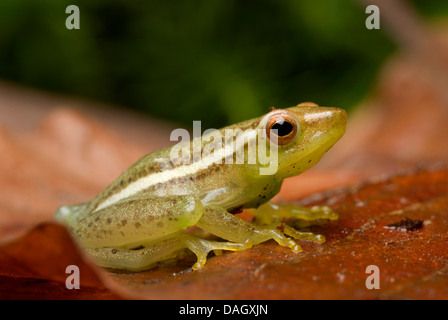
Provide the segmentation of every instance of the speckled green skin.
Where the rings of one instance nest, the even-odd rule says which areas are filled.
[[[270,238],[297,251],[297,244],[277,231],[253,225],[245,222],[229,213],[244,208],[256,208],[265,203],[278,193],[284,178],[300,174],[318,162],[323,155],[345,132],[346,116],[343,110],[335,108],[326,108],[308,104],[303,104],[285,110],[296,119],[300,129],[296,137],[288,145],[278,145],[278,169],[273,175],[260,175],[260,163],[248,164],[247,140],[244,148],[245,164],[234,164],[224,160],[219,164],[206,162],[203,157],[191,156],[191,164],[174,164],[170,157],[171,147],[154,152],[143,157],[89,203],[61,207],[55,214],[56,219],[66,224],[81,245],[87,249],[101,265],[108,267],[141,270],[174,255],[183,248],[188,248],[197,254],[199,260],[193,268],[198,269],[204,265],[206,254],[211,250],[242,250]],[[239,129],[245,133],[263,128],[272,111],[266,115],[221,129],[222,136],[226,138],[225,129]],[[182,230],[194,225],[233,242],[211,242],[184,234]],[[206,137],[202,137],[201,152],[211,142]],[[223,138],[222,145],[234,142]],[[267,140],[263,142],[270,151],[271,146]],[[259,135],[250,135],[258,143]],[[191,141],[190,150],[198,143]],[[296,234],[291,236],[301,238]]]

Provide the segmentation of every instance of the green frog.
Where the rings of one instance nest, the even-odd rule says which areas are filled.
[[[280,190],[283,179],[298,175],[316,164],[321,158],[344,134],[346,125],[346,112],[340,108],[321,107],[312,103],[303,103],[294,107],[283,109],[271,108],[270,112],[260,117],[210,132],[200,137],[153,152],[140,159],[90,202],[60,207],[55,214],[55,219],[67,226],[75,239],[102,267],[139,271],[151,268],[157,263],[177,256],[188,248],[198,257],[192,268],[196,270],[204,267],[210,250],[218,254],[223,250],[240,251],[271,239],[295,252],[302,250],[295,240],[309,240],[324,243],[326,237],[308,232],[301,232],[284,223],[285,219],[292,218],[310,220],[325,219],[334,220],[339,216],[327,206],[309,208],[286,204],[282,205],[269,202]],[[254,221],[244,220],[234,214],[248,208],[254,215]],[[193,226],[222,239],[212,239],[190,232]],[[264,150],[264,156],[253,157],[260,154],[259,150]],[[180,157],[176,156],[182,151],[188,152]],[[229,132],[234,134],[228,137]]]

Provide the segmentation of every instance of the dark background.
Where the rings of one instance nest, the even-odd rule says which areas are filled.
[[[202,120],[206,127],[217,127],[263,114],[269,106],[288,107],[303,101],[313,101],[321,105],[342,107],[349,110],[366,97],[375,79],[379,66],[397,47],[383,30],[368,30],[365,26],[367,4],[353,0],[198,0],[170,1],[80,0],[76,1],[54,0],[0,0],[0,78],[51,91],[60,92],[135,109],[160,117],[191,125],[192,120]],[[433,19],[448,14],[448,0],[415,0],[410,1],[425,18]],[[80,8],[81,30],[69,30],[65,28],[66,7],[72,3]]]

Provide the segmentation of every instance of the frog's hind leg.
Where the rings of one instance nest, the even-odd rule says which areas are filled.
[[[78,236],[77,240],[99,264],[105,267],[131,270],[136,271],[146,269],[155,263],[175,256],[185,249],[189,249],[196,254],[198,260],[193,268],[197,269],[203,266],[210,251],[231,250],[243,250],[249,247],[250,243],[237,244],[233,243],[224,243],[204,240],[183,232],[188,228],[195,225],[203,213],[203,205],[196,196],[181,196],[145,197],[138,197],[128,198],[82,216],[76,215],[71,219],[77,219],[70,228],[73,234]]]
[[[191,250],[197,257],[197,262],[191,267],[195,270],[202,268],[205,265],[208,253],[211,251],[229,250],[234,251],[245,250],[251,246],[250,241],[243,244],[225,242],[211,241],[198,238],[187,234],[178,233],[164,239],[160,239],[151,243],[146,243],[144,247],[138,248],[134,250],[130,249],[98,248],[87,249],[88,254],[99,264],[104,267],[119,269],[126,269],[132,271],[140,271],[154,266],[157,262],[176,257],[182,250],[187,249]]]
[[[175,257],[178,252],[184,248],[182,242],[177,237],[172,237],[159,241],[145,247],[133,249],[103,247],[105,248],[86,248],[87,253],[94,259],[96,263],[103,267],[115,269],[125,269],[131,271],[140,271],[149,268],[159,261],[173,257]]]

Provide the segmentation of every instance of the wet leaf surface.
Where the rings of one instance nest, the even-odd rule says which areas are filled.
[[[305,251],[297,254],[270,241],[242,252],[211,256],[205,267],[198,271],[191,271],[190,266],[195,261],[192,255],[176,262],[171,262],[148,271],[133,273],[98,269],[85,259],[62,227],[53,223],[44,223],[37,226],[27,234],[0,249],[1,295],[5,298],[82,298],[103,299],[114,298],[181,299],[355,299],[448,298],[447,280],[448,242],[448,168],[434,168],[427,170],[421,169],[402,175],[334,191],[303,199],[298,203],[307,205],[322,204],[330,205],[341,215],[339,220],[308,228],[312,231],[323,234],[327,237],[327,242],[321,245],[304,241],[300,243]],[[65,288],[66,266],[75,264],[81,268],[81,290],[69,290]],[[380,290],[370,290],[366,288],[367,270],[368,265],[377,265],[380,271]],[[420,229],[405,232],[385,227],[405,219],[424,222]]]

